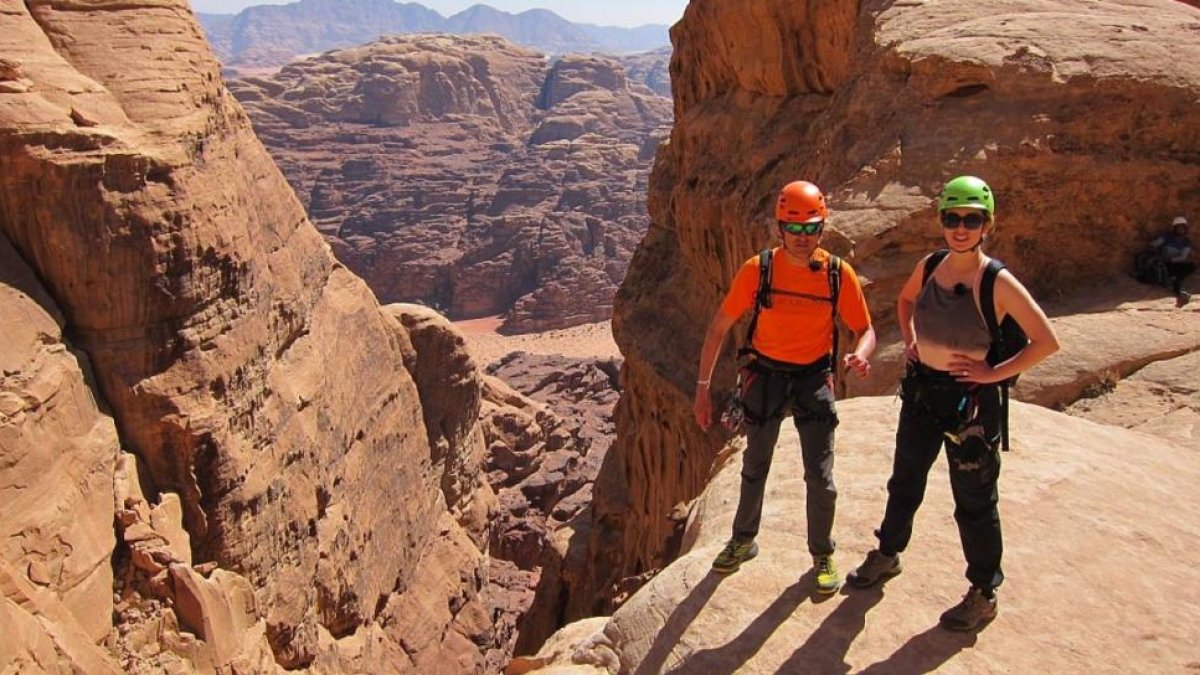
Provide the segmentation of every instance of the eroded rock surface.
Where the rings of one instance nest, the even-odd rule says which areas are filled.
[[[493,531],[492,555],[536,575],[535,596],[520,624],[515,654],[529,654],[562,624],[573,594],[589,587],[585,551],[591,517],[590,506],[594,479],[612,440],[612,411],[619,391],[614,380],[618,366],[614,363],[515,353],[490,366],[484,389],[483,427],[489,442],[488,460],[489,478],[502,504]]]
[[[125,671],[197,670],[254,671],[311,666],[327,671],[457,672],[496,669],[507,657],[505,638],[494,630],[487,588],[487,488],[468,394],[459,385],[471,377],[463,360],[448,359],[441,370],[420,360],[439,357],[437,347],[383,313],[367,286],[336,261],[220,79],[219,70],[186,3],[170,1],[146,4],[9,3],[0,14],[0,175],[0,235],[6,246],[0,300],[4,302],[3,471],[34,472],[6,485],[4,569],[5,622],[30,640],[2,642],[51,670],[104,671],[92,651],[105,636]],[[118,495],[114,428],[144,468],[126,473]],[[444,394],[469,405],[457,411],[424,410],[439,373],[447,375]],[[87,354],[95,379],[79,376],[86,368],[72,350]],[[79,634],[92,641],[77,650]]]
[[[506,313],[506,332],[531,332],[604,320],[611,316],[612,298],[648,221],[645,202],[651,157],[670,124],[670,101],[629,80],[621,63],[605,57],[568,56],[547,65],[543,54],[493,38],[427,35],[396,37],[290,64],[273,77],[240,79],[230,85],[340,261],[365,280],[383,302],[422,302],[458,319]]]
[[[85,356],[70,349],[63,335],[64,320],[58,307],[4,235],[0,234],[0,387],[0,539],[0,631],[0,660],[19,670],[36,668],[40,664],[54,664],[89,672],[119,672],[117,666],[97,644],[111,635],[113,573],[109,561],[115,542],[112,528],[114,463],[119,447],[114,421],[100,410],[90,388],[90,367]]]

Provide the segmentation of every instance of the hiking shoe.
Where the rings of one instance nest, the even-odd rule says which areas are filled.
[[[874,585],[882,580],[899,574],[902,570],[899,554],[888,556],[877,550],[872,550],[861,565],[849,575],[847,581],[852,585],[859,588],[866,588]]]
[[[817,592],[824,594],[834,593],[841,587],[842,579],[834,562],[831,554],[814,556],[814,587]]]
[[[1186,305],[1190,301],[1191,297],[1190,293],[1186,291],[1181,291],[1176,297],[1176,307],[1181,308]]]
[[[732,538],[712,563],[712,569],[717,572],[725,574],[737,571],[742,563],[755,557],[758,553],[758,546],[753,540],[741,541]]]
[[[974,631],[994,619],[997,613],[997,598],[985,598],[980,589],[972,587],[965,595],[959,604],[943,613],[940,618],[940,625],[947,629],[955,631]]]

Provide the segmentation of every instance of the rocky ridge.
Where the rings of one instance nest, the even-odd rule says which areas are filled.
[[[552,54],[601,52],[615,54],[649,51],[666,46],[669,42],[667,26],[655,25],[627,28],[572,23],[546,9],[532,9],[513,14],[480,3],[448,17],[417,3],[401,3],[389,0],[301,0],[283,5],[259,5],[247,7],[235,15],[199,14],[199,18],[219,59],[227,68],[238,69],[280,66],[297,57],[366,43],[386,35],[432,32],[445,32],[465,35],[490,34]]]
[[[629,80],[619,62],[603,57],[567,56],[548,64],[541,54],[494,38],[426,35],[390,38],[291,64],[274,76],[236,80],[230,86],[339,259],[368,283],[382,302],[422,302],[459,319],[506,313],[505,332],[539,331],[605,320],[611,315],[612,297],[647,223],[645,200],[651,156],[670,125],[670,102]]]

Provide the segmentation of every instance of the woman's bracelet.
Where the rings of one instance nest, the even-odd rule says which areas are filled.
[[[696,384],[702,386],[709,386],[711,382],[711,378],[709,379],[699,380],[698,379]]]

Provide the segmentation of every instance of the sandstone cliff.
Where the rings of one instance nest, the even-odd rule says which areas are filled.
[[[504,662],[515,638],[489,583],[487,553],[495,497],[484,476],[479,372],[444,330],[382,312],[368,287],[335,260],[221,81],[217,66],[186,3],[164,0],[137,5],[46,2],[7,3],[0,19],[0,239],[0,444],[2,633],[0,660],[19,667],[96,672],[265,672],[309,666],[325,672],[461,672],[493,670]]]
[[[651,156],[670,123],[669,101],[630,81],[620,63],[609,58],[568,56],[547,65],[542,54],[494,38],[426,35],[391,38],[293,63],[270,78],[247,78],[230,84],[253,118],[256,128],[340,260],[369,284],[383,302],[423,302],[459,319],[506,313],[505,331],[530,332],[603,320],[611,316],[612,298],[648,222],[645,201]]]
[[[1186,3],[1166,1],[1100,2],[1081,9],[1075,3],[1040,0],[1005,2],[981,14],[973,3],[767,2],[745,5],[695,0],[673,30],[675,127],[657,157],[650,194],[651,226],[620,289],[613,329],[626,360],[621,380],[626,388],[618,407],[618,439],[597,479],[590,555],[594,568],[612,571],[597,583],[596,604],[572,609],[576,616],[605,611],[621,581],[661,568],[673,556],[680,509],[706,486],[724,438],[702,434],[691,419],[694,368],[706,323],[736,268],[766,241],[773,200],[781,184],[801,176],[815,181],[829,193],[834,211],[824,243],[849,258],[869,283],[868,296],[878,325],[888,329],[896,291],[920,254],[940,241],[931,201],[943,181],[960,172],[983,175],[998,192],[998,228],[990,248],[1042,299],[1071,298],[1124,275],[1132,252],[1176,213],[1199,214],[1200,138],[1198,11]],[[857,391],[891,391],[899,361],[885,348],[873,379]],[[730,382],[730,352],[717,372],[718,388]]]

